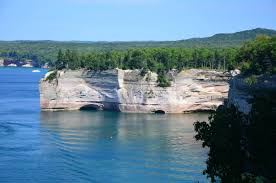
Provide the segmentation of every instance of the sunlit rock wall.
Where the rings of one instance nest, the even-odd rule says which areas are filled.
[[[94,71],[80,70],[72,71],[70,70],[58,71],[56,79],[49,81],[42,79],[40,83],[40,104],[42,110],[71,110],[86,109],[111,110],[124,112],[147,113],[156,112],[175,113],[179,113],[195,111],[214,110],[223,103],[224,99],[227,98],[229,86],[228,85],[228,76],[222,72],[193,69],[183,71],[179,73],[173,72],[169,73],[172,83],[171,87],[163,88],[157,86],[157,73],[149,72],[142,77],[139,70],[125,70],[115,69],[103,71]]]

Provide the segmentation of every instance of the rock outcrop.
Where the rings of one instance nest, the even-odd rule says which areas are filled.
[[[56,78],[50,81],[49,78],[50,72],[40,83],[40,103],[42,110],[67,110],[90,109],[95,109],[112,110],[124,112],[134,112],[149,113],[153,112],[170,113],[179,113],[195,111],[213,110],[223,103],[224,99],[227,98],[229,88],[228,83],[229,76],[221,72],[201,70],[195,69],[185,70],[179,73],[173,72],[169,73],[172,85],[166,88],[158,87],[157,82],[157,74],[149,71],[145,76],[141,76],[140,70],[128,70],[112,69],[114,70],[98,71],[76,70],[77,71],[65,70],[56,72]]]
[[[39,65],[35,62],[31,60],[21,60],[5,59],[1,59],[0,57],[0,66],[11,67],[39,67]]]
[[[0,67],[4,66],[4,60],[0,58]]]
[[[252,105],[251,101],[255,95],[256,96],[264,95],[269,92],[276,92],[276,75],[268,76],[262,75],[264,76],[254,76],[255,78],[255,82],[251,83],[247,81],[247,77],[241,75],[237,75],[230,80],[230,86],[228,98],[227,103],[228,106],[234,105],[239,111],[245,114],[249,114],[251,110]]]

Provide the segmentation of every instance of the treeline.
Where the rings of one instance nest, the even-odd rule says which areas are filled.
[[[245,43],[238,51],[236,60],[239,65],[238,65],[244,74],[248,75],[253,74],[275,74],[276,72],[276,37],[259,36],[255,40]]]
[[[143,75],[150,71],[158,73],[158,85],[162,87],[167,87],[171,85],[166,73],[174,68],[180,71],[187,68],[192,68],[211,69],[224,70],[234,68],[237,49],[233,48],[221,49],[212,49],[202,48],[198,49],[178,48],[144,48],[142,49],[130,49],[126,51],[95,52],[87,54],[79,54],[78,52],[69,50],[63,51],[59,50],[56,63],[55,61],[55,68],[59,70],[62,69],[73,69],[85,68],[91,70],[104,70],[116,68],[125,69],[140,69],[142,75]]]
[[[68,50],[63,51],[59,50],[55,65],[56,69],[76,69],[83,68],[95,70],[104,70],[116,68],[127,69],[140,69],[144,71],[150,70],[159,74],[174,69],[180,70],[188,68],[214,69],[217,70],[230,70],[236,68],[241,69],[244,74],[262,74],[267,73],[271,74],[276,72],[276,37],[261,36],[252,41],[246,43],[240,48],[226,48],[222,49],[200,48],[145,48],[130,49],[125,51],[93,52],[84,54],[80,54],[76,51]]]
[[[235,60],[237,52],[237,49],[233,48],[217,49],[197,48],[199,49],[177,48],[144,48],[142,49],[130,49],[126,51],[95,52],[87,54],[79,54],[78,52],[69,50],[63,51],[59,50],[55,67],[58,69],[76,69],[83,68],[97,70],[103,70],[116,68],[127,69],[137,69],[148,70],[159,73],[164,71],[165,72],[174,69],[181,70],[185,68],[193,68],[212,69],[225,70],[231,68],[235,66]]]

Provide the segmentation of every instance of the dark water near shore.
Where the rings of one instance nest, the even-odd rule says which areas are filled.
[[[126,114],[111,112],[79,111],[71,112],[40,112],[39,101],[38,82],[46,71],[39,73],[31,73],[32,69],[14,68],[0,68],[0,182],[6,183],[13,182],[43,182],[47,183],[62,182],[101,182],[105,183],[112,182],[193,182],[207,182],[201,171],[206,167],[205,162],[207,155],[207,151],[201,148],[200,144],[194,140],[193,121],[207,119],[207,114],[158,115],[154,114]]]

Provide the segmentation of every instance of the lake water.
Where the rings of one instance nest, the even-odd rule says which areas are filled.
[[[202,174],[207,156],[207,150],[201,148],[201,144],[194,140],[193,122],[207,119],[207,114],[180,114],[176,115],[140,114],[127,114],[112,112],[80,111],[70,112],[40,112],[38,84],[41,77],[45,74],[46,70],[39,73],[31,73],[32,69],[24,68],[0,68],[0,182],[6,183],[27,182],[42,182],[49,183],[62,182],[66,183],[71,182],[100,182],[104,183],[115,182],[121,183],[142,182],[157,183],[166,182],[208,182]]]

